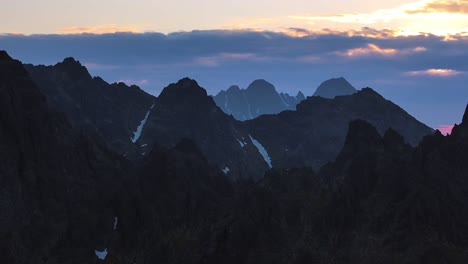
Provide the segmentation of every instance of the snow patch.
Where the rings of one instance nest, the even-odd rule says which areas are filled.
[[[105,259],[108,253],[107,248],[103,251],[101,251],[95,250],[95,253],[98,258],[102,260],[106,260]]]
[[[145,147],[149,144],[144,144],[139,147]]]
[[[264,147],[256,140],[249,134],[249,136],[252,142],[264,159],[266,163],[267,163],[270,168],[272,168],[271,161],[271,159],[268,153]]]
[[[227,174],[230,170],[226,165],[225,169],[221,170],[225,173],[223,174]]]
[[[116,216],[115,215],[114,220],[113,230],[116,230],[118,222],[118,217]]]
[[[145,124],[148,118],[151,111],[154,107],[154,103],[147,112],[144,118],[140,123],[140,125],[136,128],[138,129],[134,132],[134,136],[132,137],[131,138],[132,143],[135,143],[140,137]]]
[[[144,156],[146,153],[147,152],[144,152],[140,155]]]
[[[247,145],[247,143],[242,141],[238,139],[237,140],[242,148],[246,145]]]

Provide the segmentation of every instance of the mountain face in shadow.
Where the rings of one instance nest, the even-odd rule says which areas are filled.
[[[464,249],[468,242],[466,218],[468,220],[468,182],[466,178],[468,174],[468,142],[464,136],[460,134],[444,137],[438,131],[433,135],[425,137],[417,147],[413,148],[405,142],[402,136],[392,129],[387,130],[383,136],[370,124],[361,120],[351,122],[344,146],[336,160],[326,165],[317,175],[322,189],[315,194],[316,199],[308,198],[312,201],[319,201],[303,211],[301,215],[311,215],[310,223],[304,223],[304,230],[309,230],[311,236],[302,238],[307,242],[308,248],[303,253],[303,258],[309,262],[320,259],[319,263],[325,263],[331,259],[345,263],[463,263],[468,260],[468,255]],[[282,178],[282,184],[291,184],[287,171],[281,171],[275,178]],[[458,131],[466,130],[468,123],[464,122],[456,127]],[[303,170],[301,177],[314,176],[309,172]]]
[[[294,110],[296,105],[306,97],[300,92],[295,96],[291,96],[286,93],[278,93],[272,84],[262,79],[253,81],[246,89],[241,89],[237,86],[232,86],[228,89],[226,91],[222,90],[215,96],[213,98],[217,105],[227,114],[232,115],[238,120],[242,121],[252,119],[263,114],[275,114],[285,110]]]
[[[325,98],[329,98],[331,99],[337,96],[347,95],[351,95],[357,92],[357,91],[345,78],[341,77],[339,78],[334,78],[321,83],[314,93],[313,96],[317,96]]]
[[[94,138],[75,130],[70,126],[65,117],[50,110],[46,100],[19,61],[13,60],[4,52],[0,51],[0,223],[0,263],[58,263],[62,259],[78,262],[90,260],[93,255],[93,250],[101,245],[108,235],[107,229],[102,226],[107,220],[112,221],[113,213],[110,204],[121,187],[122,179],[129,176],[127,162],[109,150]]]
[[[205,133],[216,142],[225,142],[224,133],[230,140],[238,128],[245,141],[235,142],[263,166],[267,166],[260,149],[272,154],[267,143],[255,134],[246,132],[245,124],[225,115],[195,81],[186,78],[167,87],[156,101],[136,142],[153,140],[148,152],[133,163],[106,147],[102,138],[88,135],[88,131],[70,125],[64,115],[54,111],[22,64],[0,50],[0,213],[0,263],[204,263],[209,264],[230,263],[357,263],[415,263],[468,263],[468,106],[461,123],[455,126],[451,135],[445,136],[436,131],[412,146],[397,127],[403,111],[368,88],[350,96],[339,96],[334,99],[311,97],[299,105],[297,112],[289,111],[263,118],[287,116],[293,125],[292,113],[310,116],[318,106],[327,119],[337,119],[335,111],[347,109],[346,113],[360,113],[371,106],[377,110],[346,123],[343,142],[334,159],[317,171],[309,167],[272,169],[255,181],[243,178],[234,181],[213,162],[214,158],[205,156],[206,150],[223,153],[207,142]],[[373,115],[384,116],[396,124],[394,128],[388,128],[372,119]],[[215,119],[219,127],[212,133],[206,129]],[[227,152],[237,153],[233,145],[222,145]],[[389,112],[380,112],[378,105]],[[82,79],[82,73],[72,78]],[[302,126],[311,120],[304,118]],[[360,106],[352,109],[348,104]]]
[[[468,191],[468,143],[465,136],[454,135],[445,137],[438,133],[425,137],[419,145],[413,148],[394,129],[388,129],[382,136],[375,127],[363,120],[356,120],[350,123],[343,147],[335,160],[316,172],[309,168],[277,169],[270,170],[260,182],[225,182],[200,159],[200,152],[189,140],[173,150],[150,153],[140,175],[140,189],[131,192],[142,193],[140,213],[130,213],[146,219],[137,232],[129,228],[129,236],[141,237],[128,245],[135,250],[136,261],[144,258],[154,262],[201,263],[389,263],[465,263],[468,259],[465,249],[468,242],[468,201],[465,196]],[[117,259],[124,259],[126,255],[114,250],[110,254]],[[465,130],[468,126],[465,122],[458,126],[459,131]],[[184,165],[194,169],[187,171]]]
[[[242,178],[256,178],[261,177],[268,167],[258,150],[253,143],[244,127],[237,121],[223,112],[207,94],[205,89],[201,88],[196,81],[185,78],[175,83],[171,84],[163,90],[157,100],[153,110],[149,116],[143,132],[137,143],[141,146],[140,155],[148,153],[154,143],[167,147],[172,147],[184,138],[189,138],[197,144],[210,163],[225,171],[229,175]]]
[[[155,101],[155,97],[146,93],[136,86],[128,86],[123,83],[109,84],[98,77],[92,78],[86,68],[73,58],[66,58],[64,61],[53,66],[42,66],[24,65],[28,72],[47,99],[51,108],[56,111],[63,112],[76,129],[81,129],[100,137],[113,149],[119,153],[124,154],[134,149],[133,139],[141,121]]]
[[[370,88],[365,88],[355,94],[347,96],[338,96],[333,99],[318,97],[309,97],[298,105],[296,111],[285,111],[276,115],[263,115],[253,120],[245,121],[251,135],[261,142],[270,155],[273,167],[286,168],[308,166],[318,168],[326,163],[335,159],[344,144],[348,123],[356,119],[362,119],[368,121],[378,129],[379,133],[383,134],[390,127],[402,134],[408,143],[415,145],[426,135],[433,133],[433,130],[415,119],[395,104],[387,100]]]
[[[64,113],[74,128],[93,134],[115,151],[131,160],[139,160],[149,153],[154,143],[170,148],[184,138],[192,139],[200,148],[211,164],[218,167],[232,178],[260,178],[267,169],[272,166],[282,168],[304,166],[319,167],[335,158],[343,144],[348,122],[358,118],[365,119],[376,125],[381,133],[388,127],[393,127],[404,135],[405,139],[414,145],[425,135],[431,133],[431,130],[374,92],[366,89],[350,96],[339,96],[334,99],[315,97],[308,98],[296,106],[297,98],[303,99],[301,92],[296,98],[277,93],[273,85],[263,80],[254,81],[245,91],[234,86],[212,98],[194,81],[184,79],[165,88],[157,99],[134,86],[129,87],[122,83],[110,85],[98,77],[92,78],[84,66],[72,58],[67,58],[62,62],[50,67],[25,65],[29,73],[47,98],[51,109]],[[279,114],[263,116],[241,123],[220,110],[224,106],[240,109],[250,109],[249,115],[281,111],[277,106],[285,107],[289,105],[297,111],[285,111]],[[233,100],[228,103],[215,103],[222,93]],[[255,104],[246,103],[248,98],[257,98]],[[337,82],[347,82],[341,78]]]

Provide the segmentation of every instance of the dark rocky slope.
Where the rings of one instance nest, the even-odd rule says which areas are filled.
[[[468,242],[468,181],[468,158],[467,123],[463,122],[455,131],[453,136],[444,137],[439,133],[426,137],[416,149],[405,143],[403,137],[390,128],[381,136],[373,126],[361,120],[351,122],[344,146],[336,160],[328,164],[318,173],[309,168],[270,170],[262,180],[256,183],[242,181],[232,184],[216,176],[217,170],[211,171],[192,142],[184,142],[185,147],[177,147],[166,154],[156,152],[149,155],[141,173],[139,188],[131,192],[143,194],[136,204],[143,205],[138,215],[147,220],[141,231],[147,237],[134,245],[140,250],[138,261],[176,263],[388,263],[466,263],[468,256],[465,250]],[[114,257],[125,262],[117,249]],[[187,172],[182,163],[193,169]]]
[[[186,132],[174,137],[171,147],[154,145],[136,168],[89,137],[74,131],[63,116],[50,111],[46,101],[20,63],[0,51],[0,241],[0,263],[273,263],[422,263],[467,263],[468,227],[468,106],[461,124],[456,126],[450,136],[442,136],[439,132],[425,137],[419,145],[412,147],[394,129],[386,129],[383,133],[364,120],[352,121],[336,159],[315,173],[311,168],[272,169],[260,181],[245,180],[231,181],[203,155],[204,150],[191,140],[181,138]],[[162,108],[154,112],[161,123],[176,118],[172,127],[181,122],[182,132],[191,119],[198,125],[197,111],[217,116],[219,109],[210,107],[203,90],[190,80],[185,79],[168,87],[160,99]],[[179,93],[193,94],[170,108],[173,98],[181,98]],[[94,250],[109,252],[103,261],[98,259]],[[176,117],[171,109],[184,114]]]
[[[54,110],[65,114],[75,129],[80,129],[100,137],[114,150],[123,155],[136,147],[133,143],[137,129],[155,101],[155,97],[148,94],[136,86],[128,86],[123,83],[109,84],[100,78],[91,76],[86,68],[73,58],[67,58],[63,61],[53,66],[41,66],[25,65],[25,67],[42,92],[47,98],[49,106]]]
[[[111,230],[114,213],[112,203],[121,187],[121,179],[130,175],[127,162],[98,143],[91,137],[75,132],[62,115],[49,111],[45,98],[40,92],[20,62],[13,60],[4,52],[0,51],[0,250],[0,263],[73,263],[86,263],[95,258],[94,249],[103,248]]]
[[[432,129],[418,121],[392,102],[387,100],[370,88],[365,88],[355,94],[347,96],[338,96],[333,99],[329,99],[318,97],[309,97],[298,105],[296,111],[285,111],[276,115],[265,115],[245,122],[254,137],[261,142],[271,157],[273,166],[283,168],[310,166],[318,168],[327,162],[335,159],[344,144],[348,123],[356,119],[364,119],[376,127],[381,135],[390,127],[394,129],[404,136],[405,140],[414,146],[426,135],[433,133]]]
[[[142,146],[140,150],[141,155],[148,153],[154,143],[168,147],[172,147],[184,138],[189,138],[197,144],[210,163],[225,171],[229,175],[235,178],[257,178],[262,177],[268,166],[253,143],[243,125],[232,117],[227,115],[217,107],[212,98],[206,94],[206,90],[202,88],[193,80],[185,78],[164,88],[157,100],[156,104],[147,121],[141,137],[138,141],[138,145]]]

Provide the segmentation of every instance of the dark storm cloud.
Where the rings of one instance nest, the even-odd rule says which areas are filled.
[[[99,75],[110,82],[123,80],[139,84],[148,91],[156,95],[169,83],[186,76],[195,78],[212,94],[233,84],[239,84],[244,87],[254,79],[263,78],[272,82],[279,90],[295,93],[300,89],[310,96],[321,81],[332,77],[345,76],[357,87],[371,86],[430,125],[450,124],[459,119],[455,110],[462,112],[468,98],[468,88],[466,84],[468,68],[468,37],[458,36],[447,39],[433,35],[401,37],[394,37],[394,32],[387,30],[382,31],[366,28],[360,31],[340,32],[325,30],[318,33],[300,29],[292,29],[287,33],[246,31],[225,31],[221,30],[182,32],[168,34],[152,33],[136,34],[132,33],[64,35],[0,35],[0,48],[8,51],[12,56],[25,62],[36,64],[54,64],[66,57],[73,56],[87,66],[93,75]],[[442,113],[439,117],[424,110],[425,105],[437,106]],[[458,73],[443,75],[443,71]]]

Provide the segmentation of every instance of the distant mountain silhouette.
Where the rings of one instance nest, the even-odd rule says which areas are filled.
[[[420,122],[393,103],[387,100],[370,88],[365,88],[354,94],[346,96],[340,96],[330,99],[319,97],[309,97],[297,105],[297,111],[287,111],[274,115],[265,115],[245,122],[252,136],[261,142],[271,157],[273,166],[282,168],[308,166],[318,168],[328,162],[334,160],[342,147],[345,139],[348,123],[356,119],[363,119],[376,126],[379,132],[383,134],[390,127],[402,134],[407,142],[415,146],[426,135],[433,133],[433,130]]]
[[[356,93],[357,91],[345,78],[341,77],[339,78],[334,78],[326,81],[320,84],[313,95],[314,96],[319,96],[325,98],[333,98],[336,96],[346,95],[350,95]]]
[[[213,97],[216,103],[225,113],[233,115],[238,120],[242,121],[252,119],[263,114],[274,114],[286,110],[294,110],[296,105],[306,97],[300,92],[295,96],[291,96],[286,93],[278,93],[272,84],[262,79],[253,81],[246,89],[240,89],[238,86],[234,85],[225,91],[223,90]]]
[[[128,86],[123,83],[109,84],[98,77],[93,78],[89,73],[86,68],[73,58],[66,58],[64,61],[53,66],[41,66],[25,65],[25,67],[42,92],[46,96],[51,108],[65,114],[75,128],[84,130],[103,138],[109,146],[123,155],[135,147],[132,141],[141,122],[155,101],[155,97],[146,93],[136,86]]]

